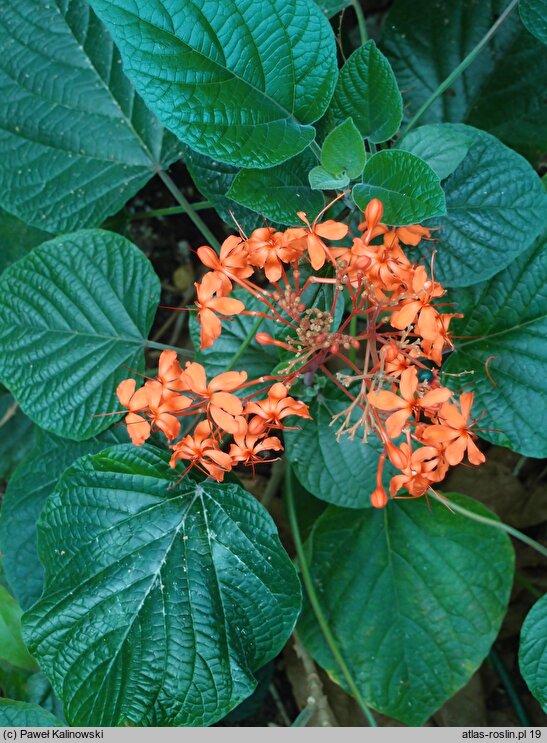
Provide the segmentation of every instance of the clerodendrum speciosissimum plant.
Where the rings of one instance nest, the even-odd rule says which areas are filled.
[[[326,209],[310,224],[305,213],[297,214],[306,226],[279,231],[267,226],[245,234],[228,236],[218,253],[206,245],[196,251],[201,261],[210,270],[196,286],[202,349],[212,346],[222,331],[222,321],[240,313],[274,320],[281,331],[275,336],[257,331],[256,340],[262,345],[275,345],[287,353],[287,363],[272,377],[249,380],[246,371],[226,371],[208,382],[203,365],[189,361],[182,370],[175,351],[162,351],[157,378],[146,381],[137,391],[135,379],[127,379],[118,386],[118,399],[128,411],[125,420],[134,445],[143,445],[154,429],[162,432],[170,442],[180,437],[180,418],[190,417],[196,428],[171,446],[171,467],[182,461],[188,464],[184,473],[194,466],[219,482],[236,465],[252,466],[284,448],[279,438],[271,433],[286,428],[285,417],[311,417],[307,405],[288,394],[296,380],[321,371],[348,396],[348,408],[332,418],[340,436],[378,436],[383,446],[377,469],[377,486],[370,496],[373,507],[383,508],[389,500],[381,479],[386,456],[399,473],[390,479],[390,496],[419,498],[444,479],[448,469],[466,459],[475,466],[486,460],[475,444],[474,422],[470,417],[473,392],[462,392],[459,398],[438,380],[443,351],[452,347],[449,328],[452,319],[463,315],[442,312],[444,289],[425,265],[410,262],[403,248],[431,238],[430,230],[419,225],[396,227],[382,224],[383,204],[375,198],[369,204],[350,247],[335,247],[330,243],[348,237],[348,225],[334,220],[319,221]],[[306,290],[312,284],[333,286],[331,310],[321,310],[305,301]],[[247,310],[243,301],[229,296],[236,284],[265,306],[263,311]],[[339,301],[350,310],[337,328],[334,314]],[[336,357],[347,369],[335,374],[327,364]],[[364,329],[353,335],[349,331],[355,319],[363,319]],[[265,288],[251,278],[262,268],[267,281]],[[322,275],[325,264],[331,267],[332,278]],[[261,386],[260,390],[245,396],[245,388]],[[362,363],[357,363],[356,352],[361,351]]]

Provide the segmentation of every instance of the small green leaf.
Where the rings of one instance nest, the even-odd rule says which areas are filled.
[[[20,668],[32,670],[36,670],[36,663],[28,651],[22,638],[21,621],[22,610],[15,600],[4,587],[0,585],[0,659]]]
[[[306,490],[317,498],[336,505],[357,509],[370,506],[370,496],[376,486],[376,474],[379,456],[382,448],[376,436],[372,437],[366,445],[362,440],[362,428],[358,429],[353,439],[346,433],[338,438],[337,433],[343,421],[343,417],[332,423],[333,417],[348,408],[351,401],[329,383],[310,404],[311,420],[298,420],[298,431],[284,431],[286,455],[292,466],[297,478]],[[392,467],[385,465],[385,483],[387,484]],[[352,423],[357,423],[359,413],[352,415]]]
[[[519,664],[521,673],[529,688],[540,704],[545,712],[547,712],[547,595],[537,601],[528,614],[521,629],[521,636],[519,652]]]
[[[266,510],[239,486],[208,481],[198,484],[169,468],[169,454],[145,445],[138,450],[127,444],[81,459],[68,469],[44,508],[39,527],[40,556],[47,572],[43,597],[24,617],[24,631],[31,650],[64,703],[67,720],[74,725],[206,726],[214,723],[252,693],[256,683],[252,673],[278,654],[292,631],[300,608],[300,587],[294,568],[279,542],[276,527]]]
[[[310,185],[313,190],[342,190],[348,185],[350,181],[347,175],[337,178],[333,177],[323,166],[318,165],[311,169],[308,175]]]
[[[369,41],[351,54],[342,68],[331,105],[335,118],[339,122],[350,116],[362,136],[376,143],[387,141],[398,131],[403,115],[403,107],[402,100],[393,71],[388,60],[377,48],[374,41]]]
[[[19,466],[10,480],[2,501],[2,508],[0,512],[0,549],[2,553],[5,575],[10,587],[23,609],[27,609],[39,599],[43,589],[43,568],[38,557],[36,538],[36,525],[43,506],[66,468],[82,455],[96,453],[111,445],[127,441],[126,427],[115,427],[83,442],[76,442],[60,438],[38,429],[35,447]]]
[[[547,241],[543,237],[524,254],[490,280],[465,289],[451,291],[448,301],[454,303],[454,310],[464,314],[464,319],[454,321],[453,328],[456,347],[443,368],[449,374],[465,375],[456,377],[446,376],[443,383],[460,388],[466,380],[475,392],[474,415],[481,418],[478,434],[487,440],[510,448],[526,456],[535,457],[547,457],[547,430],[538,423],[547,419],[547,399],[545,395],[544,372],[547,360]]]
[[[0,59],[0,88],[2,95],[0,118],[0,189],[3,207],[29,224],[51,232],[65,232],[84,227],[100,225],[106,217],[115,213],[162,167],[166,167],[179,156],[178,140],[164,132],[158,121],[147,109],[122,71],[120,56],[106,30],[84,0],[41,2],[34,0],[5,0],[0,21],[0,45],[4,52]]]
[[[22,412],[11,394],[0,394],[0,481],[9,479],[18,464],[26,455],[34,445],[35,427],[31,420]]]
[[[506,611],[513,579],[514,553],[509,538],[500,530],[456,514],[437,501],[422,501],[394,501],[382,510],[370,509],[359,511],[329,507],[319,518],[307,543],[311,574],[323,609],[342,655],[366,702],[379,711],[412,726],[419,726],[448,699],[466,684],[486,656],[497,634]],[[310,605],[306,603],[299,627],[299,634],[317,662],[341,685],[345,683],[320,630]],[[448,498],[483,517],[497,519],[483,505],[461,495],[448,493]]]
[[[321,160],[325,169],[334,176],[340,176],[346,173],[352,180],[361,175],[366,161],[366,153],[362,137],[352,120],[348,118],[329,133],[324,142],[321,153]]]
[[[112,422],[112,417],[100,415],[119,409],[114,391],[121,380],[144,370],[143,345],[158,305],[160,285],[150,263],[138,248],[121,236],[101,230],[89,230],[50,240],[8,268],[0,277],[0,377],[16,398],[24,412],[42,428],[75,440],[82,440],[106,429]]]
[[[0,210],[0,274],[10,265],[21,258],[29,252],[35,247],[51,237],[48,233],[42,231],[28,225],[5,211]]]
[[[531,33],[544,44],[547,44],[547,0],[520,0],[519,5],[519,11],[522,22]]]
[[[259,213],[268,219],[290,226],[302,224],[296,215],[297,211],[303,211],[314,216],[322,209],[324,204],[322,195],[316,191],[311,190],[308,180],[308,172],[317,161],[310,150],[306,151],[288,161],[270,169],[244,169],[236,176],[227,194],[229,198]]]
[[[397,148],[411,153],[423,159],[436,173],[441,181],[453,173],[466,156],[474,140],[469,134],[440,125],[433,124],[420,127],[412,131],[396,144]]]
[[[368,160],[363,173],[363,184],[356,185],[353,189],[353,198],[360,209],[365,210],[369,201],[375,198],[379,199],[384,207],[383,221],[387,224],[399,226],[420,223],[427,219],[446,214],[445,198],[438,176],[430,166],[418,157],[402,150],[384,150],[376,154]]]
[[[0,698],[0,727],[20,727],[24,728],[33,727],[60,727],[65,725],[61,721],[44,708],[36,704],[32,704],[8,699]]]
[[[126,73],[151,109],[169,129],[196,151],[227,163],[244,167],[269,167],[289,159],[305,149],[316,135],[312,124],[322,116],[330,101],[337,78],[336,46],[332,29],[318,6],[308,0],[270,0],[267,4],[237,0],[198,0],[185,4],[183,13],[177,0],[91,0],[91,4],[110,30],[121,52]]]

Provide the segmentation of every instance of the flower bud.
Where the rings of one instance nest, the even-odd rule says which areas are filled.
[[[266,345],[274,343],[274,339],[268,334],[264,332],[259,332],[256,336],[256,340],[259,344],[264,345]]]
[[[386,506],[388,501],[388,498],[385,490],[382,486],[378,486],[371,495],[371,505],[375,508],[382,508]]]
[[[380,200],[376,199],[372,199],[368,204],[365,211],[365,217],[369,230],[370,230],[378,225],[383,215],[383,205]]]

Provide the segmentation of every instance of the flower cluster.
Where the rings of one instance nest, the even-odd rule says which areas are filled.
[[[283,419],[290,415],[310,417],[307,406],[289,396],[287,387],[280,383],[272,384],[265,399],[255,401],[254,396],[242,398],[233,393],[246,389],[247,373],[230,371],[218,375],[208,382],[205,370],[199,363],[188,362],[182,370],[175,351],[166,350],[161,353],[157,378],[149,379],[138,390],[134,379],[125,379],[117,387],[117,396],[122,406],[128,410],[124,420],[133,445],[140,446],[148,439],[153,431],[161,431],[171,443],[181,435],[181,418],[190,417],[191,424],[188,432],[172,445],[171,467],[175,467],[180,459],[188,462],[187,471],[193,467],[221,482],[226,473],[239,463],[249,466],[264,460],[262,455],[269,451],[281,451],[283,447],[278,437],[269,435],[272,430],[283,430]],[[225,450],[229,438],[231,442],[229,452]]]
[[[439,374],[444,352],[451,350],[450,323],[459,314],[442,312],[443,287],[423,263],[411,261],[403,248],[431,239],[430,229],[417,225],[394,227],[382,223],[383,205],[376,198],[367,205],[358,235],[351,235],[347,224],[330,219],[321,221],[327,207],[310,223],[305,213],[298,213],[302,226],[279,231],[265,225],[249,235],[232,235],[225,240],[219,252],[202,245],[196,253],[208,271],[196,285],[198,318],[201,328],[201,349],[211,347],[233,315],[247,315],[275,321],[277,330],[273,335],[257,328],[256,342],[283,348],[286,364],[274,378],[266,400],[243,399],[233,393],[248,384],[245,372],[226,372],[207,384],[203,368],[194,362],[181,371],[175,356],[163,352],[158,377],[136,391],[133,379],[120,384],[119,399],[129,411],[126,418],[133,441],[140,444],[155,427],[173,441],[180,433],[179,417],[200,412],[206,416],[193,431],[173,445],[172,465],[182,458],[218,479],[236,463],[255,465],[266,451],[281,451],[282,443],[270,430],[283,428],[281,421],[286,415],[310,416],[306,405],[288,396],[288,391],[299,377],[311,385],[316,374],[323,374],[348,397],[348,407],[332,419],[338,426],[338,436],[378,436],[384,447],[378,463],[377,486],[371,496],[372,505],[383,508],[389,499],[381,479],[386,458],[399,473],[391,478],[389,492],[392,497],[420,497],[444,478],[448,468],[467,458],[470,464],[480,464],[485,458],[476,445],[475,421],[469,418],[474,394],[465,391],[458,397],[440,383]],[[230,296],[236,286],[255,300],[247,303]],[[321,289],[331,305],[320,310],[314,300]],[[336,358],[346,371],[335,372],[331,361]],[[233,437],[228,451],[223,436]],[[340,319],[339,306],[346,308],[345,316]]]

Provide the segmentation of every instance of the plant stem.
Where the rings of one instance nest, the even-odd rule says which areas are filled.
[[[159,170],[158,175],[173,196],[179,203],[196,227],[207,241],[210,246],[218,250],[220,245],[216,238],[185,197],[168,174],[164,170]]]
[[[172,350],[176,351],[179,355],[191,357],[194,355],[192,350],[170,345],[161,343],[150,340],[147,340],[143,342],[145,347],[160,350]]]
[[[512,681],[511,677],[507,670],[503,661],[493,646],[489,654],[489,659],[494,669],[498,675],[502,683],[506,690],[521,726],[529,727],[531,724],[525,709]]]
[[[258,317],[256,321],[249,331],[246,337],[242,343],[238,350],[234,355],[226,368],[226,371],[229,371],[233,368],[252,340],[265,318],[263,317]]]
[[[307,563],[298,523],[295,507],[292,483],[292,467],[286,463],[285,491],[289,521],[304,585],[319,626],[347,684],[362,710],[370,726],[377,727],[377,723],[371,711],[362,696],[337,644],[323,611],[317,595],[309,567]]]
[[[368,40],[368,36],[366,27],[366,23],[363,11],[360,4],[360,0],[352,0],[352,5],[354,9],[357,19],[361,42],[364,45]]]
[[[128,213],[127,215],[130,221],[134,221],[158,217],[168,216],[187,213],[186,207],[180,206],[174,206],[176,207],[171,207],[147,211],[132,213]],[[193,202],[191,206],[194,211],[198,211],[213,208],[211,202],[207,201]]]
[[[518,572],[515,572],[515,580],[519,583],[533,596],[537,599],[541,598],[543,594],[540,590],[537,589],[534,585]]]
[[[514,528],[500,521],[497,521],[480,515],[466,509],[458,505],[452,501],[449,501],[449,506],[451,510],[479,522],[502,530],[531,547],[545,557],[547,557],[547,549],[543,545]],[[446,506],[446,501],[431,490],[427,493]]]
[[[417,112],[402,132],[401,139],[412,129],[421,117],[437,99],[467,68],[474,60],[494,35],[499,28],[515,8],[520,0],[513,0],[510,4],[491,27],[485,35],[471,51],[453,71],[438,87]]]
[[[349,335],[354,338],[357,334],[357,316],[353,315],[351,318],[349,328]],[[349,357],[351,361],[355,364],[356,360],[356,350],[352,345],[349,350]]]

